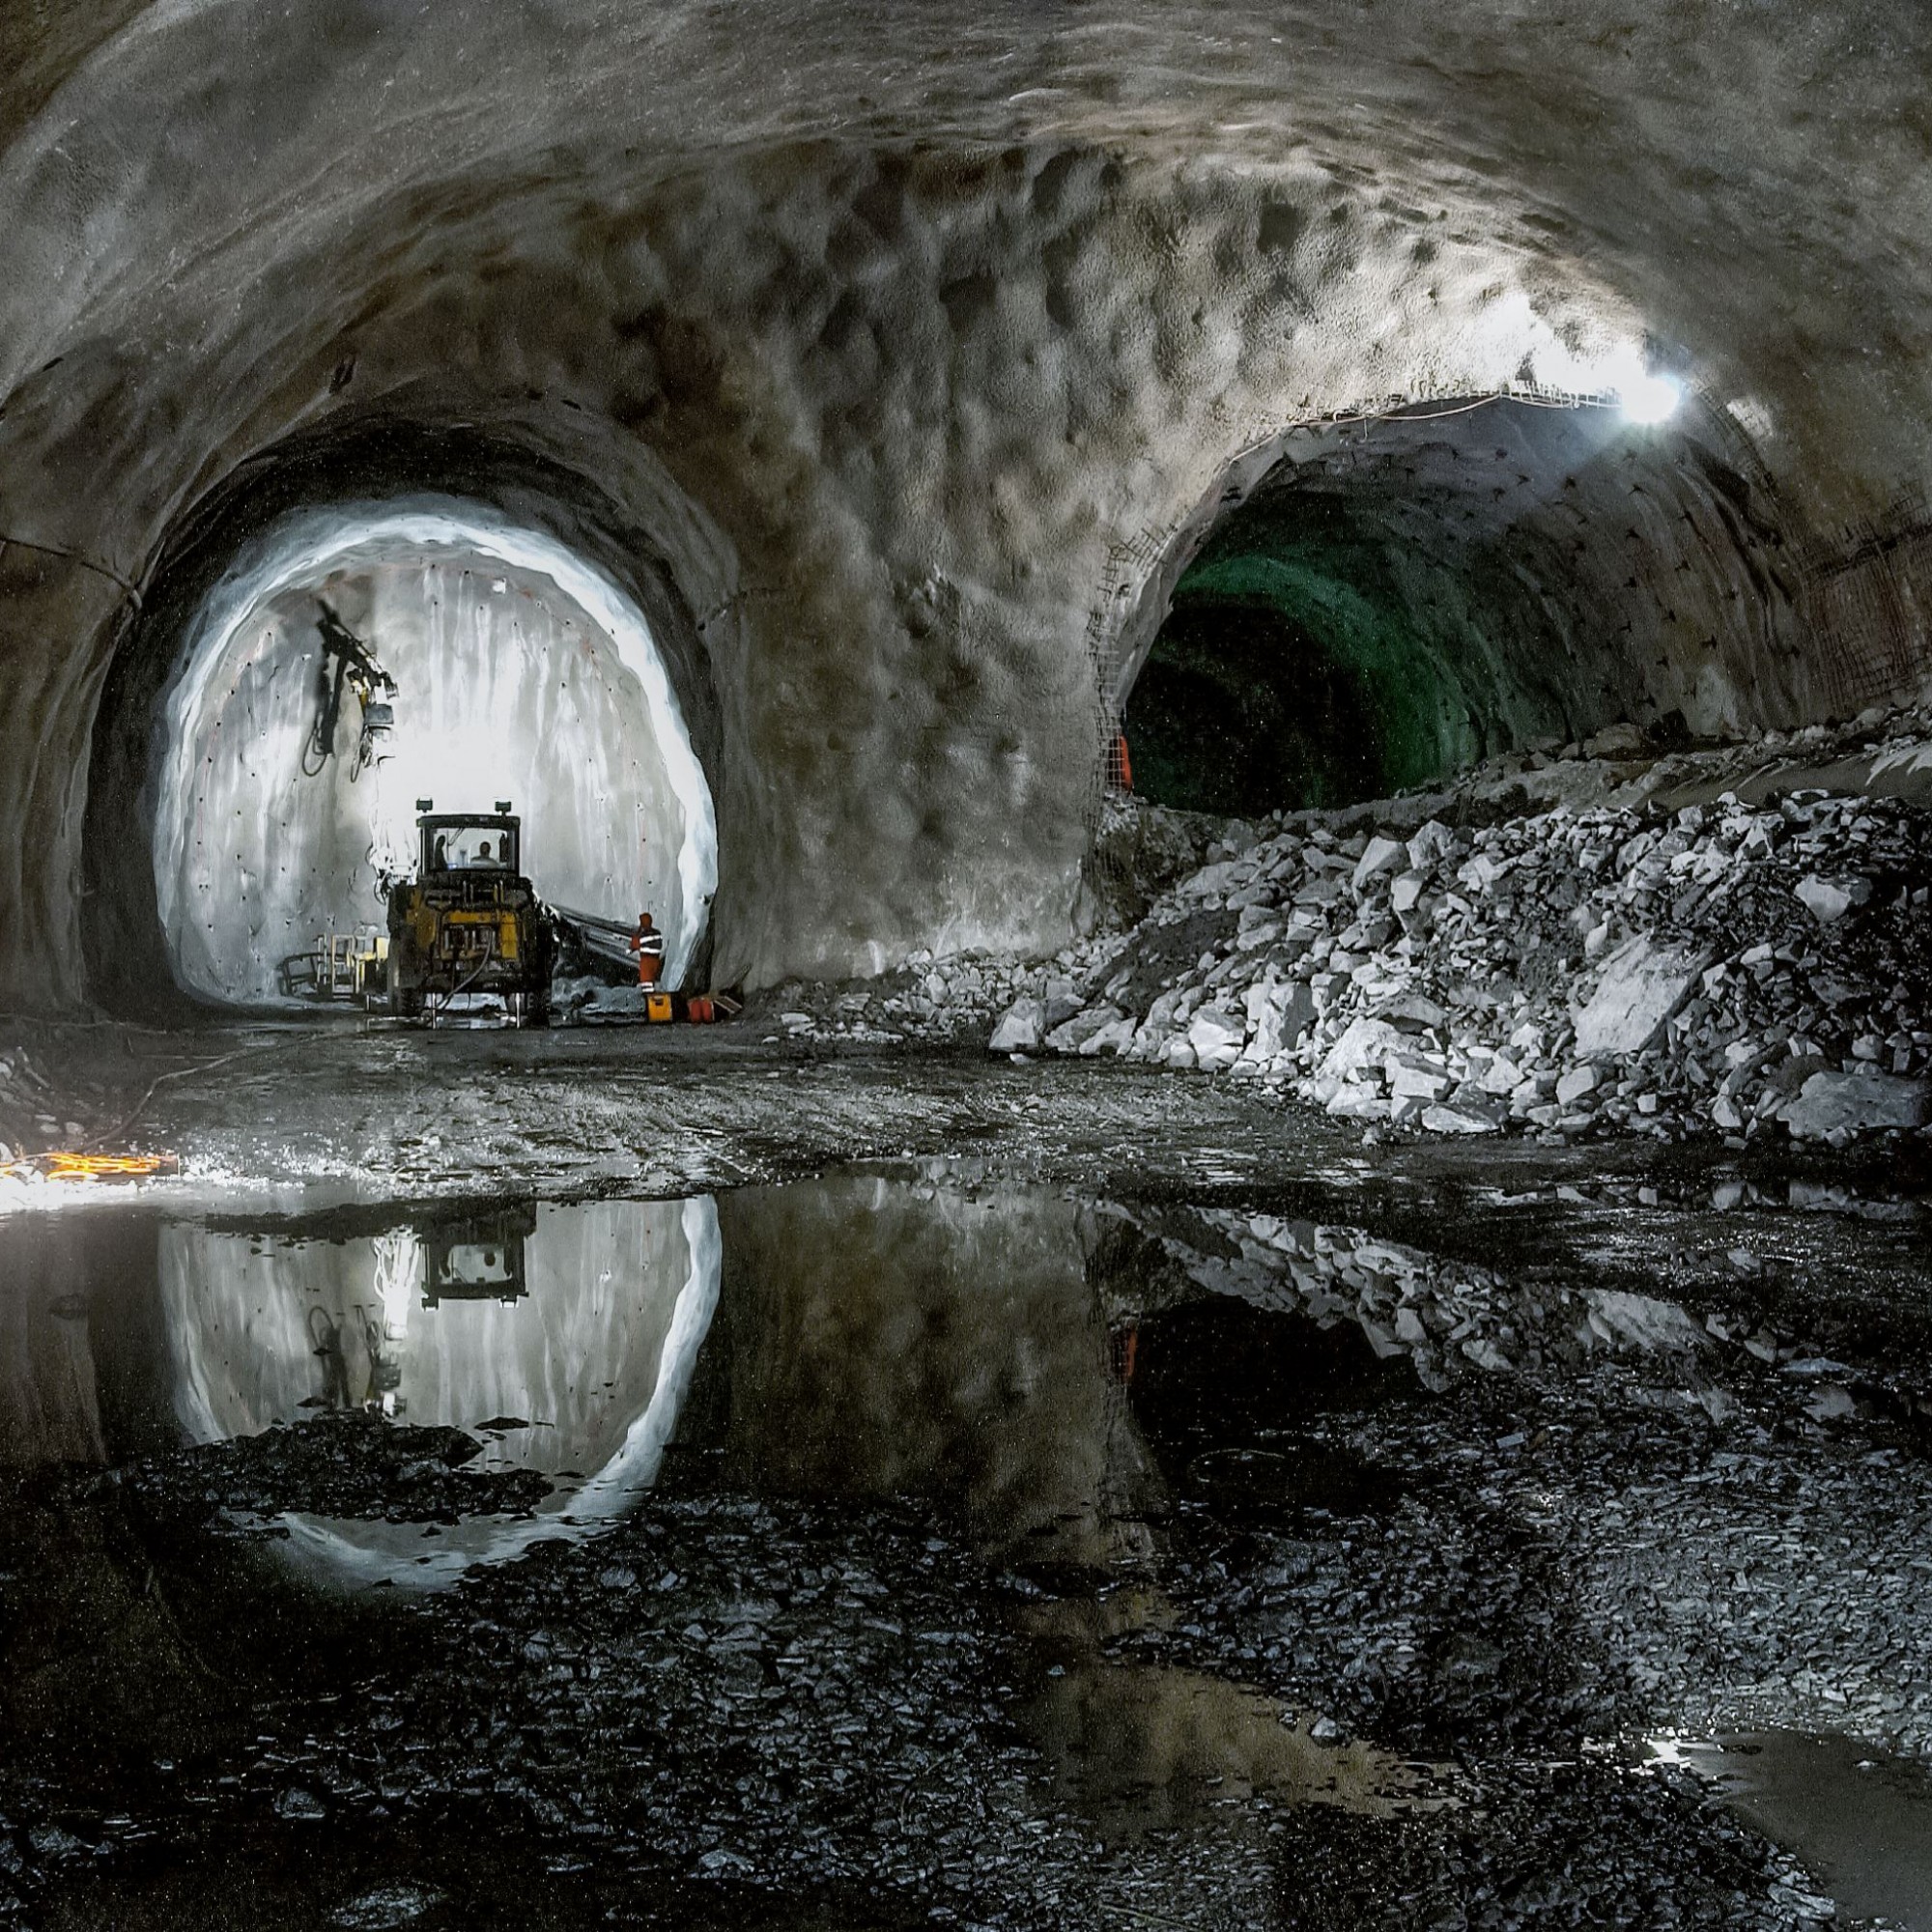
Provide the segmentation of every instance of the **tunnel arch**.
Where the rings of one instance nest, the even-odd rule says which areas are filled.
[[[442,669],[390,761],[359,787],[348,781],[353,748],[318,779],[279,774],[307,810],[308,838],[275,850],[355,877],[355,900],[340,888],[341,930],[383,922],[371,888],[384,853],[404,861],[424,755],[454,779],[441,809],[488,810],[504,786],[500,755],[514,743],[525,771],[526,867],[565,904],[604,877],[616,898],[581,908],[630,919],[639,884],[605,854],[601,875],[587,849],[618,833],[593,822],[619,765],[656,764],[660,804],[671,803],[676,855],[665,881],[669,974],[695,981],[708,974],[719,857],[714,791],[722,759],[720,710],[707,651],[663,554],[593,484],[532,450],[469,433],[382,423],[357,434],[304,437],[245,466],[178,524],[121,629],[96,715],[83,838],[85,955],[93,997],[112,1011],[179,1020],[199,1005],[271,1005],[275,955],[314,943],[303,898],[256,890],[283,933],[244,934],[225,919],[185,945],[185,891],[227,897],[215,875],[237,861],[253,879],[264,867],[244,797],[266,803],[279,766],[235,781],[238,825],[224,840],[189,827],[199,790],[189,742],[218,743],[221,706],[253,703],[250,730],[268,749],[313,701],[313,592],[329,582],[335,594],[399,572]],[[451,691],[484,647],[516,644],[500,671],[535,691],[545,638],[571,640],[601,691],[590,744],[570,739],[590,713],[536,693],[553,743],[491,720],[503,690]],[[581,750],[592,767],[563,838],[546,835],[543,777]],[[484,617],[494,602],[535,606],[535,628]],[[440,611],[454,581],[472,635],[457,639]],[[612,816],[639,816],[644,805],[625,791]],[[194,879],[196,839],[209,847]]]
[[[1348,804],[1436,782],[1494,753],[1577,741],[1618,723],[1659,743],[1723,736],[1783,720],[1826,701],[1804,655],[1799,585],[1778,538],[1779,503],[1746,437],[1694,397],[1671,422],[1634,423],[1614,399],[1499,394],[1421,402],[1295,428],[1237,458],[1164,554],[1123,626],[1110,694],[1128,732],[1135,783],[1151,802],[1234,815]]]
[[[1788,548],[1844,561],[1854,528],[1911,504],[1927,480],[1925,360],[1908,354],[1928,283],[1927,196],[1871,194],[1868,168],[1918,182],[1911,107],[1923,11],[1887,0],[1884,35],[1848,5],[1777,4],[1719,34],[1653,0],[1609,5],[1605,33],[1523,31],[1510,7],[1337,19],[1319,10],[1129,6],[1121,20],[1146,53],[1123,82],[1117,39],[1010,7],[964,37],[946,9],[908,14],[882,67],[874,23],[826,0],[760,13],[754,36],[699,9],[615,4],[605,31],[558,41],[549,17],[468,0],[424,12],[197,0],[54,41],[0,85],[6,276],[0,278],[0,472],[8,504],[0,614],[12,715],[0,778],[0,998],[22,1010],[71,1011],[114,974],[141,994],[142,950],[85,941],[121,916],[82,861],[95,719],[117,601],[195,501],[239,465],[345,423],[459,421],[587,475],[628,507],[631,466],[653,466],[724,537],[732,570],[669,572],[715,677],[730,759],[713,770],[724,838],[716,948],[724,983],[881,972],[921,950],[1053,949],[1067,939],[1095,805],[1107,687],[1094,676],[1127,596],[1232,453],[1337,410],[1505,384],[1546,349],[1657,336],[1689,345],[1714,415],[1734,411],[1777,477]],[[1831,603],[1780,724],[1923,683],[1923,626],[1838,643],[1863,581]],[[1782,52],[1797,14],[1836,51],[1817,71]],[[781,53],[787,88],[755,84]]]

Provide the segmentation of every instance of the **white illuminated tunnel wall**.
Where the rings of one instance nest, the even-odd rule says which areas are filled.
[[[381,874],[413,868],[415,800],[430,796],[439,811],[486,810],[507,798],[523,819],[523,867],[545,900],[629,923],[648,909],[667,937],[667,980],[678,982],[701,935],[717,876],[713,799],[644,613],[611,579],[552,539],[452,498],[306,511],[284,520],[244,550],[198,614],[166,704],[153,832],[157,908],[178,982],[195,995],[244,1005],[278,1001],[278,963],[325,934],[384,925]],[[398,683],[394,724],[380,763],[354,775],[362,718],[354,695],[345,696],[333,755],[316,772],[303,770],[323,661],[316,597],[326,597]]]

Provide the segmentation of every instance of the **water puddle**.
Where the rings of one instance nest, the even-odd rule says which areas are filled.
[[[1291,1838],[1351,1870],[1443,1813],[1534,1821],[1548,1807],[1450,1765],[1466,1719],[1482,1756],[1510,1696],[1577,1697],[1562,1576],[1544,1576],[1499,1610],[1483,1581],[1522,1432],[1509,1414],[1517,1370],[1645,1362],[1672,1388],[1713,1374],[1726,1345],[1668,1301],[1612,1289],[1551,1290],[1340,1222],[853,1174],[681,1201],[427,1203],[254,1220],[128,1207],[0,1221],[0,1900],[54,1900],[53,1922],[203,1925],[244,1874],[312,1869],[314,1899],[272,1906],[290,1923],[497,1924],[501,1896],[541,1898],[547,1923],[797,1924],[1171,1922],[1295,1923],[1283,1888]],[[1378,1425],[1446,1431],[1469,1393],[1491,1447],[1392,1465]],[[1432,1512],[1457,1482],[1470,1490],[1437,1552]],[[1529,1567],[1542,1531],[1511,1530]]]
[[[1114,1211],[1052,1191],[950,1189],[857,1176],[709,1199],[359,1208],[261,1222],[129,1210],[0,1223],[0,1457],[29,1473],[10,1494],[0,1720],[64,1800],[24,1869],[51,1897],[141,1900],[156,1923],[190,1922],[208,1898],[144,1849],[187,1832],[213,1876],[327,1820],[388,1837],[427,1817],[514,1815],[522,1833],[587,1811],[587,1836],[704,1883],[784,1887],[864,1869],[911,1885],[935,1842],[957,1841],[956,1891],[1036,1889],[1042,1860],[1077,1877],[1084,1843],[1128,1847],[1111,1882],[1159,1915],[1209,1877],[1235,1897],[1265,1896],[1270,1826],[1310,1804],[1385,1821],[1453,1803],[1447,1770],[1414,1762],[1159,1647],[1185,1621],[1159,1582],[1166,1527],[1187,1517],[1249,1533],[1387,1508],[1394,1491],[1321,1435],[1321,1411],[1418,1390],[1361,1332],[1208,1294]],[[412,1843],[388,1880],[344,1866],[336,1923],[364,1922],[391,1893],[427,1924],[460,1911],[462,1890]]]
[[[1412,1764],[1360,1741],[1315,1738],[1314,1719],[1285,1709],[1275,1700],[1214,1676],[1185,1669],[1089,1662],[1067,1667],[1049,1679],[1027,1713],[1028,1727],[1045,1747],[1058,1788],[1077,1802],[1106,1840],[1180,1829],[1205,1812],[1264,1801],[1261,1812],[1313,1803],[1380,1819],[1444,1809],[1453,1804],[1442,1766]]]
[[[430,1586],[448,1582],[473,1561],[505,1561],[544,1537],[584,1535],[627,1511],[653,1483],[718,1298],[720,1257],[716,1208],[708,1199],[682,1203],[608,1203],[437,1211],[409,1224],[372,1225],[353,1212],[254,1230],[200,1221],[28,1221],[0,1230],[12,1321],[25,1331],[5,1358],[12,1379],[0,1441],[9,1462],[118,1461],[127,1447],[220,1445],[332,1414],[373,1416],[422,1429],[470,1432],[478,1445],[460,1458],[480,1472],[523,1470],[541,1476],[535,1504],[513,1517],[439,1509],[434,1524],[295,1509],[271,1513],[290,1557],[323,1581]],[[340,1432],[330,1441],[337,1461],[354,1458],[358,1437]],[[88,1287],[49,1294],[49,1284],[78,1276]],[[309,1485],[329,1489],[325,1456]]]
[[[1719,1740],[1661,1742],[1651,1747],[1658,1756],[1689,1766],[1721,1792],[1731,1808],[1759,1831],[1801,1855],[1843,1913],[1856,1918],[1883,1918],[1907,1932],[1932,1932],[1932,1767],[1887,1755],[1845,1738],[1774,1731],[1725,1736]]]
[[[625,1512],[653,1485],[718,1297],[720,1255],[714,1204],[698,1200],[682,1203],[604,1203],[465,1212],[370,1234],[318,1237],[172,1223],[159,1230],[158,1273],[176,1411],[191,1442],[249,1436],[311,1411],[360,1408],[400,1422],[474,1431],[484,1442],[479,1470],[529,1470],[551,1479],[544,1498],[515,1520],[478,1517],[445,1524],[432,1552],[412,1526],[285,1513],[293,1553],[334,1580],[428,1584],[446,1581],[473,1561],[505,1561],[544,1537],[583,1535]]]

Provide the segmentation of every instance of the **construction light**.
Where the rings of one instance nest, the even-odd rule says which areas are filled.
[[[1602,353],[1577,353],[1558,343],[1539,351],[1532,368],[1539,383],[1586,402],[1615,407],[1626,424],[1654,427],[1673,417],[1686,394],[1683,381],[1655,367],[1647,341],[1630,336]]]
[[[1673,377],[1647,372],[1629,380],[1619,388],[1618,399],[1625,420],[1637,425],[1662,424],[1673,415],[1682,399],[1683,385]]]

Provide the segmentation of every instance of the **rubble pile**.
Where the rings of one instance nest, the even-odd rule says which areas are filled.
[[[1612,807],[1553,810],[1473,829],[1429,819],[1406,838],[1304,821],[1236,838],[1166,895],[1090,980],[1087,1002],[1065,1018],[1034,993],[1016,998],[990,1037],[994,1049],[1103,1055],[1249,1079],[1347,1119],[1461,1135],[1533,1130],[1551,1140],[1603,1129],[1672,1136],[1716,1131],[1742,1142],[1768,1128],[1840,1145],[1865,1129],[1924,1129],[1932,1117],[1932,810],[1887,798],[1799,794],[1752,809],[1731,796],[1669,812]]]
[[[1084,941],[1043,961],[989,952],[937,957],[926,948],[913,952],[902,969],[865,982],[785,982],[758,1001],[767,1020],[766,1043],[784,1038],[866,1045],[984,1042],[1000,1015],[1017,1009],[1037,1015],[1029,1039],[1081,1012],[1094,972],[1120,949],[1118,932]],[[996,1039],[997,1050],[1013,1050]]]
[[[1548,744],[1499,754],[1460,775],[1440,791],[1425,791],[1327,814],[1341,826],[1411,831],[1431,817],[1521,815],[1565,805],[1577,811],[1599,806],[1674,811],[1689,804],[1708,805],[1731,792],[1748,804],[1808,790],[1892,796],[1922,804],[1932,802],[1932,703],[1889,709],[1875,707],[1845,723],[1752,731],[1734,742],[1661,751],[1647,734],[1626,722],[1567,747]]]

